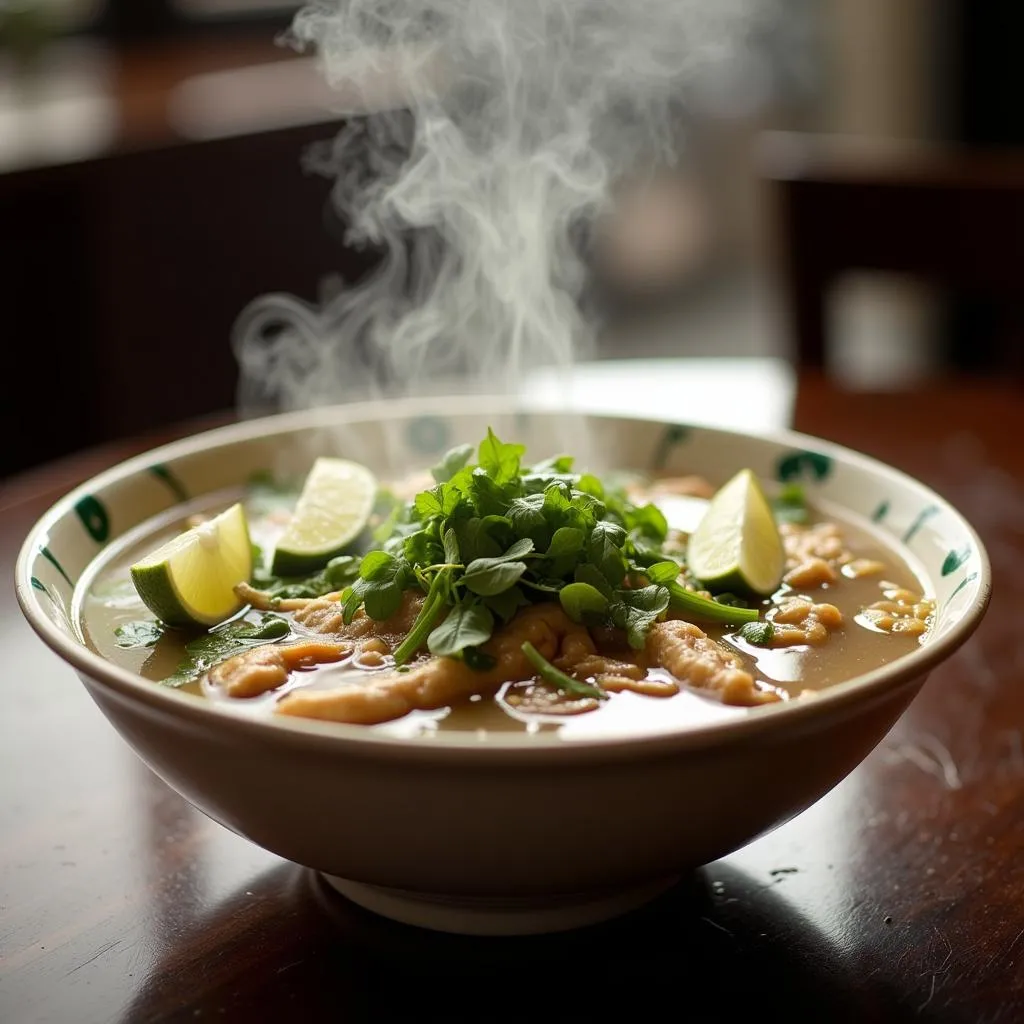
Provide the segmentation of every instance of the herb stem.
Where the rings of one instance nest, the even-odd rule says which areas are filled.
[[[554,686],[567,692],[603,700],[607,699],[608,695],[604,690],[597,686],[577,680],[562,671],[548,661],[528,640],[522,644],[521,649],[524,654],[544,680]]]
[[[438,607],[446,600],[447,576],[443,571],[435,575],[420,611],[409,632],[394,652],[394,659],[396,666],[400,666],[409,660],[424,643],[432,630]]]
[[[759,620],[759,611],[755,608],[741,608],[723,604],[700,596],[689,591],[676,580],[666,583],[670,596],[670,605],[674,610],[681,611],[699,618],[728,625],[738,625]]]

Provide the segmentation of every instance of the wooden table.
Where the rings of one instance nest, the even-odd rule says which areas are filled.
[[[104,720],[72,673],[35,638],[19,614],[10,583],[16,548],[36,517],[64,488],[141,445],[138,440],[38,472],[0,491],[0,558],[3,564],[0,694],[0,1020],[13,1023],[173,1020],[515,1020],[652,1019],[666,1002],[676,1020],[729,1020],[779,1010],[791,1021],[1024,1021],[1024,627],[1024,463],[1018,393],[993,387],[937,387],[907,395],[846,395],[818,378],[799,382],[796,427],[858,447],[917,475],[952,500],[976,523],[992,554],[997,588],[987,619],[970,644],[936,672],[908,713],[860,768],[804,815],[736,854],[709,866],[651,906],[621,921],[575,934],[524,940],[475,940],[416,931],[378,919],[325,891],[313,874],[264,852],[194,811],[148,771]]]

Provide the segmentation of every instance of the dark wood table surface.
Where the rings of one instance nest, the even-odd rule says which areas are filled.
[[[726,859],[709,865],[655,903],[619,921],[572,934],[528,939],[470,939],[419,931],[376,918],[323,889],[314,874],[270,855],[205,818],[154,777],[106,722],[73,674],[30,632],[16,605],[11,582],[16,549],[38,515],[70,485],[145,444],[140,439],[44,468],[0,488],[0,651],[0,1020],[9,1024],[187,1020],[412,1020],[629,1019],[728,1020],[776,1011],[798,1021],[1024,1022],[1024,451],[1019,391],[1008,385],[936,386],[905,395],[846,394],[816,377],[800,382],[795,426],[881,457],[934,486],[970,516],[988,545],[995,572],[995,593],[987,619],[971,642],[938,671],[888,737],[848,779],[799,818]]]

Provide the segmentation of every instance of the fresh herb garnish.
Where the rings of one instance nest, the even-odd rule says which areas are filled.
[[[621,627],[634,649],[643,647],[648,629],[672,607],[700,619],[736,625],[758,619],[756,609],[733,607],[689,593],[679,580],[682,565],[665,552],[669,531],[664,515],[653,505],[634,505],[621,488],[609,486],[590,474],[574,474],[572,458],[562,455],[530,467],[522,466],[523,445],[503,443],[491,429],[476,451],[465,445],[450,450],[432,471],[436,483],[401,506],[393,506],[375,536],[380,548],[364,556],[342,592],[343,616],[348,623],[362,607],[373,620],[386,620],[399,609],[404,591],[416,589],[426,595],[418,617],[393,656],[401,666],[425,646],[432,654],[464,658],[471,667],[480,668],[488,656],[478,649],[490,639],[497,624],[508,621],[524,604],[557,599],[574,622]]]
[[[758,646],[769,646],[774,637],[774,627],[771,621],[764,620],[755,622],[749,622],[743,625],[738,634],[750,644]]]
[[[714,599],[705,598],[688,590],[677,580],[666,584],[671,600],[671,607],[675,610],[701,619],[726,625],[735,625],[758,621],[759,615],[757,608],[740,607],[731,603],[727,604]]]
[[[115,629],[118,647],[126,649],[154,647],[163,634],[165,628],[159,623],[154,621],[140,620],[122,624]]]
[[[361,559],[352,555],[344,555],[334,558],[318,573],[304,577],[283,577],[275,576],[265,569],[265,556],[261,549],[254,544],[254,564],[256,568],[251,583],[254,588],[265,592],[274,598],[314,598],[343,590],[358,578]]]
[[[576,679],[565,673],[552,664],[529,642],[524,642],[521,647],[523,653],[531,663],[544,681],[566,693],[603,700],[608,698],[607,693],[599,687]]]
[[[177,687],[189,683],[224,659],[246,648],[283,639],[291,633],[288,621],[280,616],[270,613],[264,613],[257,622],[244,619],[235,619],[215,627],[207,633],[188,642],[185,648],[186,654],[172,675],[162,681],[162,685]]]

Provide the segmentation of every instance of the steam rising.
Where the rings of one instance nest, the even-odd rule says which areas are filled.
[[[347,243],[379,251],[383,259],[369,280],[345,286],[316,311],[275,295],[259,300],[240,316],[233,341],[241,372],[240,401],[244,412],[301,408],[350,399],[444,389],[458,378],[458,390],[515,390],[524,370],[539,366],[567,366],[588,349],[593,328],[583,310],[588,239],[623,177],[676,157],[682,112],[698,77],[743,54],[755,37],[754,11],[764,15],[768,0],[334,0],[305,7],[292,24],[293,43],[313,46],[348,118],[341,135],[306,154],[311,169],[334,178],[333,202],[347,228]]]

